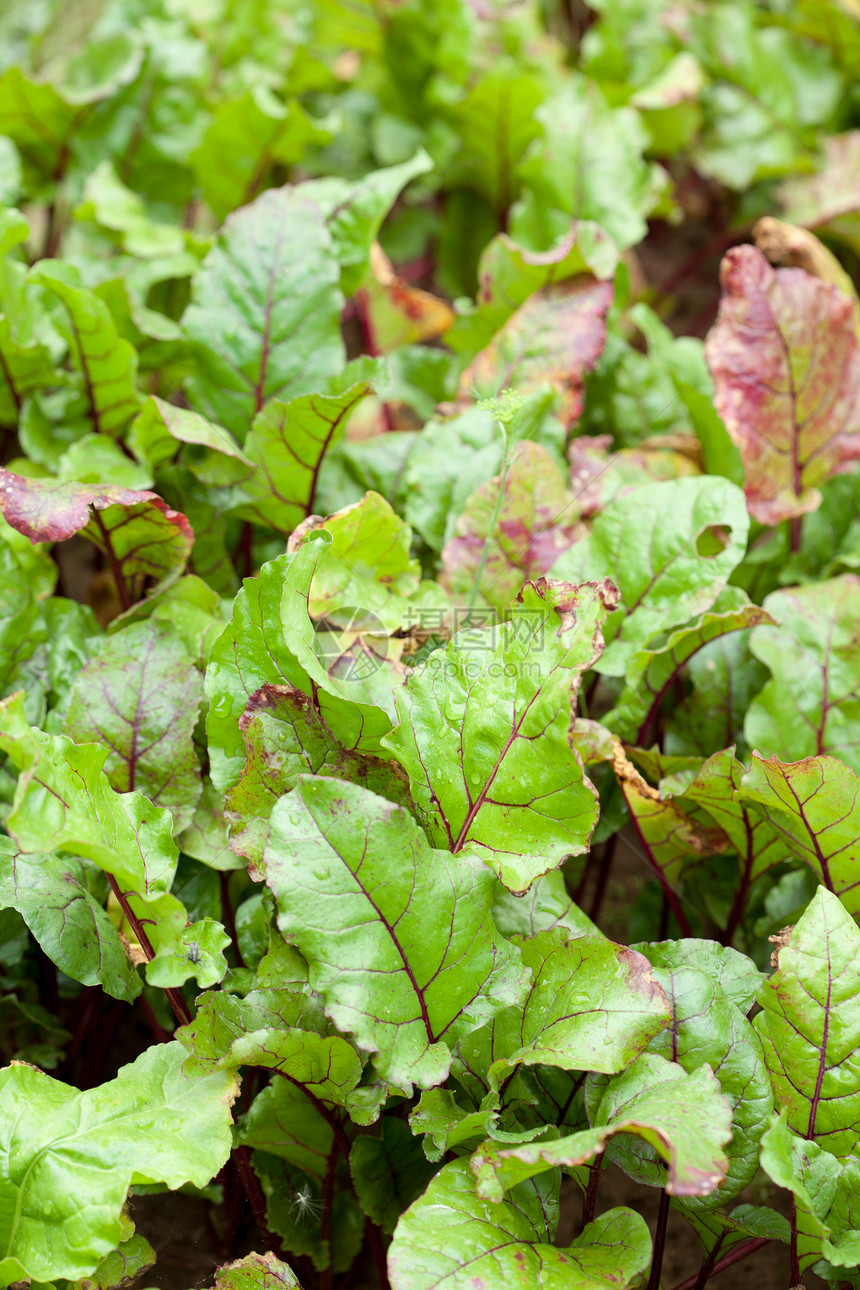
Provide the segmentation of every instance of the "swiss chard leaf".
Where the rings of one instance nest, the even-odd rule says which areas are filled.
[[[497,934],[490,918],[495,880],[474,856],[452,857],[434,850],[406,811],[356,785],[332,779],[305,777],[272,810],[262,875],[276,897],[280,932],[307,958],[311,985],[324,997],[327,1012],[340,1030],[351,1032],[360,1048],[373,1053],[378,1072],[396,1085],[428,1087],[444,1080],[451,1063],[450,1047],[465,1027],[477,1025],[523,995],[524,981],[518,952]]]
[[[408,771],[413,797],[433,841],[457,854],[467,848],[485,856],[507,887],[519,893],[568,855],[584,851],[598,815],[594,793],[567,741],[571,704],[581,672],[595,663],[602,649],[601,623],[615,602],[615,589],[609,581],[574,586],[542,579],[524,586],[509,623],[485,630],[463,630],[412,673],[395,698],[400,723],[384,740]]]
[[[163,1182],[174,1189],[189,1181],[202,1188],[226,1161],[230,1151],[230,1105],[237,1091],[236,1076],[220,1072],[190,1081],[181,1071],[184,1050],[176,1043],[153,1046],[132,1064],[122,1068],[115,1080],[82,1093],[25,1064],[7,1068],[0,1074],[0,1095],[5,1107],[3,1190],[7,1198],[3,1222],[3,1257],[0,1274],[10,1280],[26,1278],[42,1281],[86,1276],[118,1244],[122,1231],[120,1215],[131,1182]]]
[[[446,1164],[423,1194],[400,1219],[389,1254],[389,1269],[393,1290],[430,1290],[430,1286],[453,1290],[487,1290],[496,1284],[519,1288],[560,1285],[570,1281],[585,1290],[605,1290],[627,1286],[648,1266],[652,1245],[645,1221],[630,1209],[612,1209],[593,1222],[564,1250],[553,1245],[557,1216],[557,1184],[548,1188],[528,1181],[515,1190],[510,1199],[496,1204],[477,1197],[467,1160]]]
[[[788,762],[823,754],[836,756],[860,774],[860,650],[856,630],[860,604],[860,576],[848,574],[821,583],[772,593],[765,601],[767,610],[780,625],[758,627],[750,637],[751,652],[771,669],[772,678],[748,708],[744,731],[747,742],[765,757],[773,754]]]
[[[186,336],[197,344],[198,362],[187,387],[192,404],[243,441],[252,420],[271,398],[287,399],[336,374],[343,365],[344,352],[339,329],[339,315],[343,300],[339,287],[340,270],[322,211],[300,188],[271,189],[227,219],[218,242],[206,258],[193,284],[192,300],[181,320]]]
[[[852,1155],[858,1143],[858,1106],[860,1102],[860,1070],[858,1025],[855,1002],[858,990],[858,955],[860,931],[835,895],[821,887],[799,922],[780,939],[777,970],[762,986],[758,996],[762,1009],[753,1023],[762,1041],[765,1060],[773,1084],[777,1107],[786,1109],[788,1126],[799,1136],[811,1139],[840,1161]]]
[[[202,791],[200,766],[192,740],[203,695],[202,679],[180,636],[162,623],[151,620],[132,625],[108,637],[98,654],[81,672],[73,691],[64,730],[76,743],[99,742],[109,747],[104,772],[118,793],[140,790],[155,805],[170,810],[178,833],[190,824]]]
[[[613,502],[595,520],[590,538],[573,546],[554,566],[552,574],[572,581],[610,576],[619,584],[620,604],[606,622],[607,647],[597,669],[607,675],[623,675],[637,650],[648,644],[654,634],[680,625],[711,608],[746,550],[749,522],[741,491],[727,480],[704,476],[647,485]]]

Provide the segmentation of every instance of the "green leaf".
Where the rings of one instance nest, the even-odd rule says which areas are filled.
[[[462,1038],[458,1047],[460,1061],[469,1075],[480,1080],[488,1091],[498,1092],[519,1065],[548,1065],[571,1071],[592,1070],[611,1074],[624,1069],[666,1027],[671,1015],[665,992],[656,982],[646,961],[639,955],[598,936],[573,936],[561,927],[517,942],[524,962],[534,976],[523,1004],[504,1009],[489,1025]],[[462,1079],[465,1073],[458,1062],[454,1072]]]
[[[153,396],[146,400],[129,430],[128,444],[137,457],[154,469],[173,458],[177,452],[179,444],[188,444],[210,450],[244,464],[245,459],[232,435],[222,427],[214,425],[208,420],[192,410],[175,406],[157,397]]]
[[[95,744],[77,745],[62,735],[51,736],[30,727],[24,717],[20,693],[0,703],[0,745],[20,772],[12,809],[5,822],[8,831],[24,852],[66,849],[92,860],[116,879],[121,889],[136,891],[144,900],[153,901],[168,894],[175,872],[177,852],[171,836],[172,821],[168,812],[154,807],[139,791],[120,795],[113,790],[103,769],[109,749]]]
[[[338,322],[343,299],[338,286],[339,268],[323,212],[304,187],[268,190],[248,206],[229,217],[214,248],[208,254],[192,286],[192,300],[181,320],[186,337],[197,344],[197,367],[187,384],[191,404],[243,441],[251,421],[271,398],[286,399],[313,388],[342,369],[344,352]]]
[[[178,937],[165,944],[156,944],[156,957],[146,964],[147,983],[164,989],[177,987],[194,978],[202,989],[206,989],[222,981],[229,967],[222,951],[231,944],[231,938],[220,922],[205,918],[181,929]]]
[[[258,1150],[253,1153],[252,1163],[266,1199],[266,1226],[280,1238],[282,1247],[294,1254],[307,1256],[320,1272],[330,1266],[335,1273],[348,1271],[361,1249],[365,1234],[365,1219],[360,1207],[349,1192],[337,1182],[331,1205],[331,1231],[324,1233],[321,1219],[324,1207],[323,1182],[316,1170],[310,1173],[287,1164],[279,1156]],[[307,1133],[312,1123],[306,1113],[296,1119],[296,1132]],[[319,1161],[324,1170],[326,1160]]]
[[[183,230],[175,225],[158,222],[148,214],[145,201],[120,180],[110,161],[104,160],[89,174],[84,187],[84,201],[75,211],[75,219],[92,221],[101,227],[119,234],[120,245],[128,254],[145,258],[160,258],[180,255],[186,248],[186,238]]]
[[[308,960],[311,986],[325,998],[326,1010],[339,1029],[350,1032],[360,1047],[373,1053],[379,1075],[398,1085],[427,1087],[445,1080],[450,1064],[449,1047],[464,1029],[480,1023],[523,995],[523,976],[518,952],[496,934],[491,917],[494,883],[490,872],[469,854],[455,859],[430,848],[423,833],[404,810],[358,786],[331,779],[302,777],[293,792],[279,801],[272,812],[262,876],[276,896],[279,930]],[[380,973],[385,975],[384,994],[379,994]]]
[[[532,937],[539,932],[561,927],[576,935],[598,936],[598,930],[594,923],[577,907],[568,895],[563,875],[560,870],[554,870],[535,881],[524,896],[516,896],[504,890],[498,895],[493,908],[494,921],[500,932],[509,938],[515,934]]]
[[[729,633],[776,622],[768,611],[747,601],[746,596],[738,588],[727,587],[720,595],[712,609],[701,615],[696,621],[669,634],[664,641],[657,640],[633,654],[627,668],[624,688],[615,706],[603,721],[623,738],[627,738],[638,744],[644,744],[663,699],[673,682],[693,657],[703,647]]]
[[[723,1180],[728,1163],[722,1149],[731,1137],[731,1113],[710,1067],[704,1064],[692,1073],[650,1052],[637,1058],[622,1075],[593,1084],[590,1110],[593,1127],[563,1138],[508,1147],[487,1142],[470,1161],[479,1195],[497,1203],[505,1191],[531,1177],[560,1166],[571,1168],[587,1162],[604,1151],[638,1181],[653,1183],[659,1180],[669,1194],[683,1196],[709,1195]],[[666,1161],[668,1173],[658,1159]]]
[[[747,742],[763,756],[775,755],[784,761],[796,761],[824,753],[838,758],[860,774],[860,650],[855,629],[860,608],[860,576],[847,574],[818,584],[776,592],[766,598],[765,606],[779,626],[759,627],[750,637],[751,652],[771,669],[772,678],[748,709],[744,730]]]
[[[141,993],[142,984],[108,915],[88,889],[84,866],[78,859],[37,852],[21,853],[9,838],[2,838],[0,853],[0,907],[17,909],[48,957],[70,978],[88,986],[99,984],[111,997],[130,1002]]]
[[[322,720],[344,747],[361,752],[379,753],[381,736],[391,726],[387,715],[367,700],[362,682],[342,682],[329,677],[314,646],[315,634],[307,610],[310,586],[323,545],[309,541],[292,556],[286,554],[264,565],[257,578],[247,580],[234,602],[232,617],[213,648],[204,681],[210,703],[207,727],[212,782],[223,792],[238,781],[246,761],[246,747],[238,724],[250,697],[265,684],[285,684],[315,698]]]
[[[359,502],[325,519],[325,528],[332,540],[322,548],[310,590],[308,612],[313,619],[324,618],[335,625],[352,629],[367,626],[372,634],[395,632],[402,624],[406,610],[404,600],[419,591],[420,563],[410,557],[411,529],[394,511],[388,502],[377,493],[369,492]]]
[[[461,400],[488,399],[509,388],[527,395],[549,384],[559,395],[560,414],[566,426],[576,423],[583,409],[585,377],[595,366],[604,348],[606,332],[606,315],[612,301],[613,289],[610,283],[597,281],[589,276],[569,280],[543,288],[528,298],[505,322],[486,347],[480,351],[460,376],[459,393]]]
[[[647,1268],[651,1255],[651,1241],[645,1221],[630,1209],[614,1208],[586,1226],[582,1233],[565,1250],[553,1246],[557,1216],[557,1186],[548,1194],[539,1184],[525,1183],[508,1200],[497,1204],[479,1199],[475,1192],[467,1160],[446,1164],[423,1194],[400,1219],[389,1253],[389,1273],[393,1290],[485,1290],[502,1285],[509,1288],[556,1290],[571,1284],[582,1290],[606,1290],[628,1286]]]
[[[617,499],[596,518],[590,538],[574,546],[553,566],[553,576],[576,582],[588,578],[611,577],[621,590],[619,608],[606,620],[607,647],[596,669],[607,675],[624,675],[635,652],[647,644],[656,633],[681,625],[711,608],[746,550],[749,522],[741,490],[726,480],[705,476],[647,485]]]
[[[428,1162],[409,1126],[401,1120],[387,1115],[382,1121],[380,1138],[362,1134],[353,1143],[349,1158],[350,1173],[360,1204],[370,1220],[387,1232],[393,1233],[401,1213],[422,1194],[437,1170]]]
[[[823,1255],[834,1267],[855,1269],[860,1261],[860,1208],[856,1202],[860,1185],[860,1170],[853,1159],[840,1160],[814,1143],[797,1138],[788,1128],[783,1113],[762,1138],[761,1165],[772,1181],[790,1191],[794,1197],[797,1233],[797,1248],[801,1271],[805,1270]]]
[[[598,659],[602,647],[601,624],[607,609],[613,609],[615,592],[610,583],[587,583],[580,587],[543,580],[524,586],[509,623],[486,629],[464,629],[412,673],[395,698],[400,723],[384,740],[408,771],[413,797],[433,841],[457,853],[466,848],[485,857],[507,887],[520,893],[569,854],[582,854],[597,820],[597,805],[590,783],[584,779],[580,760],[567,743],[571,704],[580,675]]]
[[[300,775],[309,773],[357,783],[397,804],[409,807],[411,803],[406,776],[397,763],[349,751],[333,736],[310,699],[299,691],[283,686],[266,685],[251,695],[239,723],[247,748],[247,760],[238,783],[226,792],[225,811],[231,823],[231,845],[236,852],[256,862],[261,861],[266,839],[269,815],[277,800],[294,788]]]
[[[860,931],[835,895],[821,887],[797,925],[780,938],[777,969],[762,986],[758,996],[762,1009],[753,1022],[762,1042],[766,1064],[773,1084],[777,1107],[786,1109],[788,1125],[794,1133],[814,1141],[840,1160],[850,1156],[858,1144],[858,1107],[860,1103],[860,1064],[855,1001],[860,984],[858,965]]]
[[[405,468],[406,490],[404,516],[434,551],[439,551],[453,534],[456,519],[462,512],[476,485],[498,473],[503,460],[503,444],[496,421],[483,409],[472,406],[450,421],[427,421],[407,460]]]
[[[300,1283],[287,1265],[270,1252],[262,1253],[251,1253],[236,1261],[218,1268],[213,1290],[301,1290]]]
[[[273,397],[255,418],[245,443],[245,456],[254,472],[240,484],[238,512],[288,534],[313,511],[320,468],[327,452],[342,437],[351,413],[372,390],[372,372],[364,363],[346,367],[342,376],[326,383],[326,392],[304,395],[286,402]]]
[[[156,1263],[157,1254],[145,1237],[135,1234],[102,1259],[93,1273],[74,1284],[73,1290],[112,1290],[116,1287],[123,1287],[132,1283]]]
[[[530,143],[541,135],[541,127],[534,114],[546,95],[544,78],[503,64],[481,77],[457,106],[452,123],[457,132],[458,147],[448,177],[449,184],[460,183],[483,196],[502,221],[520,187],[516,177],[517,166]]]
[[[741,797],[766,813],[768,819],[790,852],[808,865],[829,890],[839,894],[849,912],[860,910],[860,887],[856,879],[853,851],[860,826],[860,777],[835,757],[811,757],[795,763],[783,764],[775,757],[765,760],[754,752],[750,768],[741,779]]]
[[[671,1028],[656,1035],[648,1050],[678,1064],[692,1076],[705,1061],[716,1074],[722,1091],[732,1110],[732,1137],[726,1148],[728,1167],[724,1180],[706,1201],[709,1209],[733,1199],[751,1182],[758,1166],[759,1142],[773,1110],[773,1095],[760,1044],[743,1011],[726,994],[706,970],[696,966],[696,956],[691,951],[687,962],[677,963],[672,942],[665,960],[659,947],[643,946],[643,952],[654,967],[655,978],[670,999],[673,1017]]]
[[[429,154],[420,149],[410,160],[366,174],[358,180],[348,180],[332,177],[313,180],[301,185],[300,192],[317,205],[323,216],[332,239],[336,256],[341,266],[340,285],[345,296],[350,296],[357,290],[368,268],[371,247],[385,218],[401,191],[409,181],[433,169]]]
[[[766,668],[751,654],[748,631],[740,630],[714,639],[690,659],[687,665],[687,676],[693,689],[674,710],[666,733],[665,748],[669,754],[694,754],[707,757],[723,746],[735,744],[739,756],[746,757],[748,750],[742,733],[746,712],[767,679]]]
[[[458,352],[474,353],[484,348],[518,308],[535,292],[548,286],[582,274],[591,274],[599,278],[611,278],[616,267],[618,252],[610,237],[598,224],[586,220],[573,222],[563,237],[548,251],[534,251],[516,242],[506,234],[498,234],[483,251],[478,268],[479,293],[473,310],[457,320],[445,337],[446,344]]]
[[[206,200],[218,218],[222,219],[233,210],[250,202],[265,185],[272,169],[277,164],[289,166],[301,161],[305,152],[311,145],[329,142],[333,136],[329,123],[316,121],[307,114],[296,98],[284,103],[264,84],[255,84],[239,97],[224,100],[218,104],[199,146],[189,158]]]
[[[64,305],[68,320],[66,333],[73,362],[81,373],[92,427],[95,432],[118,436],[139,407],[140,399],[135,387],[137,356],[133,346],[119,336],[108,308],[93,292],[69,284],[63,263],[42,260],[29,272],[28,280],[52,292]]]
[[[645,218],[656,203],[659,189],[659,172],[642,159],[647,135],[637,113],[628,107],[612,108],[598,85],[580,76],[573,76],[536,111],[544,133],[532,146],[518,169],[527,192],[514,208],[511,229],[512,236],[531,246],[547,247],[567,231],[571,218],[596,221],[622,249],[637,243],[646,235]]]
[[[0,1100],[4,1105],[6,1163],[0,1176],[5,1198],[2,1242],[6,1253],[0,1265],[0,1275],[10,1280],[29,1278],[40,1281],[86,1276],[118,1244],[122,1233],[121,1212],[131,1182],[164,1182],[172,1190],[187,1182],[203,1187],[222,1166],[230,1153],[230,1105],[238,1090],[236,1077],[221,1072],[191,1081],[181,1071],[184,1050],[178,1043],[154,1045],[107,1084],[81,1093],[28,1066],[9,1067],[0,1073]]]
[[[109,752],[103,768],[113,788],[120,793],[139,790],[155,805],[170,810],[177,833],[189,826],[202,791],[200,767],[192,740],[203,695],[202,679],[180,637],[161,622],[151,621],[134,624],[107,638],[95,658],[82,670],[73,691],[64,730],[76,743],[105,743]]]
[[[517,444],[500,474],[473,493],[456,524],[454,535],[442,552],[445,581],[453,596],[465,599],[477,589],[484,601],[501,610],[517,595],[523,583],[546,574],[562,552],[587,535],[576,501],[550,452],[542,445],[527,440]]]

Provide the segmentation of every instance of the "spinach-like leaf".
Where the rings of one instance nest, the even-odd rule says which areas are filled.
[[[463,630],[413,672],[395,697],[400,724],[383,740],[408,770],[413,797],[433,841],[456,853],[469,849],[485,856],[506,886],[519,893],[568,855],[584,851],[598,815],[594,792],[567,740],[571,704],[581,673],[596,662],[602,647],[601,625],[607,610],[615,606],[615,589],[609,581],[574,586],[542,579],[525,585],[514,608],[512,621],[497,628]]]
[[[479,1024],[522,996],[525,983],[518,951],[498,935],[490,917],[495,883],[489,871],[472,855],[453,856],[432,850],[421,830],[407,812],[361,787],[336,780],[306,776],[273,808],[261,875],[275,894],[280,931],[307,958],[311,985],[324,997],[328,1014],[339,1028],[352,1033],[358,1046],[372,1053],[380,1075],[403,1088],[417,1082],[423,1088],[444,1081],[451,1063],[450,1047],[464,1029]]]
[[[423,1194],[400,1219],[389,1254],[389,1272],[393,1290],[429,1290],[434,1286],[449,1290],[482,1290],[497,1285],[525,1290],[538,1286],[573,1284],[582,1290],[606,1290],[628,1286],[647,1268],[651,1252],[651,1239],[645,1221],[630,1209],[613,1208],[592,1223],[564,1250],[553,1245],[557,1216],[557,1181],[547,1189],[542,1180],[521,1184],[506,1201],[495,1204],[477,1197],[467,1160],[446,1164]]]
[[[10,1281],[27,1278],[42,1281],[86,1276],[118,1244],[122,1231],[120,1214],[132,1181],[162,1181],[174,1190],[189,1181],[202,1188],[227,1160],[231,1148],[230,1105],[238,1089],[235,1075],[219,1072],[192,1080],[182,1074],[183,1048],[177,1043],[153,1045],[109,1083],[81,1093],[24,1064],[0,1072],[0,1099],[4,1107],[2,1186],[7,1199],[2,1218],[4,1258],[0,1263],[0,1275]]]
[[[753,1022],[762,1042],[766,1064],[773,1084],[777,1107],[786,1109],[788,1126],[798,1135],[811,1139],[840,1160],[851,1156],[859,1142],[858,1111],[860,1104],[860,1027],[856,1015],[860,937],[857,926],[836,896],[821,887],[797,925],[780,938],[777,970],[762,986],[758,996],[762,1009]]]

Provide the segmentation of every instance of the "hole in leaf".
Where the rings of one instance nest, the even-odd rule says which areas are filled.
[[[730,540],[732,530],[730,526],[715,524],[704,528],[696,537],[696,549],[698,554],[703,557],[708,558],[718,555],[725,549]]]

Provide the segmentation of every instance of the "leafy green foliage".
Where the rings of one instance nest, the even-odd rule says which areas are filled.
[[[2,1126],[0,1284],[83,1290],[210,1284],[217,1290],[374,1284],[394,1290],[667,1286],[666,1235],[689,1225],[704,1251],[679,1284],[698,1288],[760,1248],[794,1288],[808,1272],[839,1286],[860,1279],[858,891],[860,473],[858,11],[854,0],[540,2],[185,0],[10,1],[0,15],[0,1022]],[[193,1257],[174,1268],[148,1199],[164,1204]],[[620,1169],[634,1201],[612,1209],[605,1198]]]

